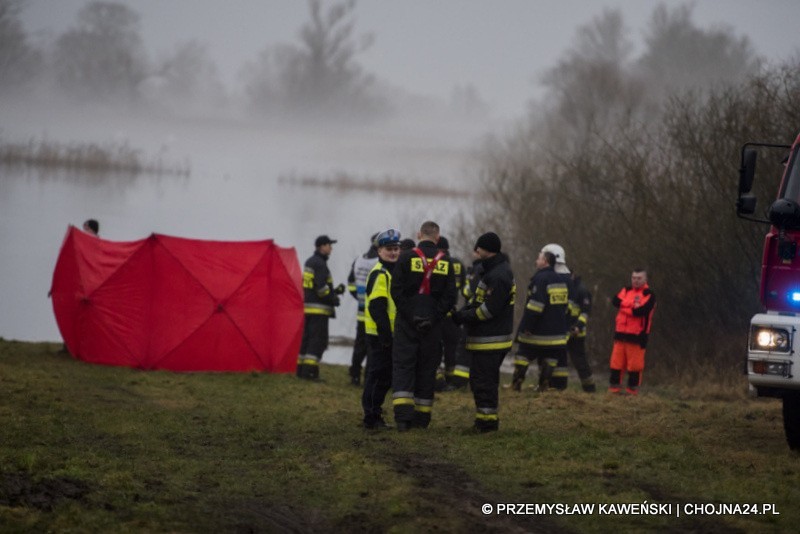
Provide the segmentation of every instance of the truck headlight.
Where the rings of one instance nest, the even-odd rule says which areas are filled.
[[[750,343],[750,349],[753,350],[773,352],[782,352],[786,353],[790,352],[791,346],[791,338],[788,330],[780,328],[761,326],[753,326],[751,330]]]

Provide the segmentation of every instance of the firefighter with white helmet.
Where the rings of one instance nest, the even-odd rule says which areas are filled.
[[[531,360],[537,359],[540,369],[539,387],[544,390],[550,385],[558,389],[565,389],[567,384],[566,349],[570,317],[569,298],[571,283],[565,261],[564,248],[556,244],[547,244],[540,252],[536,261],[537,270],[531,279],[528,289],[528,299],[517,333],[518,350],[515,360],[515,369],[511,388],[519,392]]]
[[[591,293],[581,284],[581,280],[568,268],[564,249],[560,244],[552,243],[544,246],[542,250],[553,253],[556,257],[555,272],[563,276],[569,283],[569,309],[570,313],[569,326],[569,337],[567,343],[567,353],[578,373],[583,390],[587,392],[595,392],[596,388],[591,369],[587,358],[585,346],[586,328],[589,313],[591,309]],[[563,374],[563,387],[566,387],[567,364],[564,360],[563,365],[558,363],[554,376],[553,385],[560,388]]]

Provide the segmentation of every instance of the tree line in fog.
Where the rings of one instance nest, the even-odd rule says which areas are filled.
[[[19,17],[27,0],[0,0],[0,95],[27,93],[34,87],[47,87],[56,93],[78,101],[158,104],[172,108],[193,110],[224,109],[239,104],[248,115],[331,116],[381,117],[392,113],[393,103],[405,99],[417,106],[432,105],[422,97],[416,97],[385,85],[359,63],[359,56],[375,42],[372,33],[357,34],[355,24],[356,4],[354,0],[323,4],[322,0],[308,0],[308,19],[298,30],[296,42],[267,46],[241,68],[238,86],[233,92],[223,84],[206,45],[197,39],[179,43],[167,57],[155,60],[148,57],[140,32],[140,16],[134,9],[112,1],[90,1],[80,10],[72,27],[48,44],[37,46],[26,33]],[[466,115],[483,115],[488,109],[473,85],[454,86],[448,108]]]
[[[760,310],[758,295],[762,245],[767,226],[740,220],[735,214],[740,148],[747,141],[791,143],[800,128],[800,61],[774,65],[758,57],[747,41],[728,30],[701,30],[692,24],[690,7],[669,10],[660,6],[654,13],[643,53],[632,56],[620,12],[608,11],[578,31],[574,46],[544,78],[548,91],[544,101],[511,133],[490,139],[481,150],[479,175],[486,204],[477,209],[475,219],[464,225],[472,234],[496,228],[509,244],[519,289],[526,285],[538,250],[549,241],[564,245],[569,265],[594,293],[595,307],[590,326],[589,346],[599,369],[607,369],[615,312],[609,301],[622,286],[630,284],[630,271],[636,267],[647,267],[658,302],[648,356],[656,375],[679,377],[686,383],[737,379],[742,373],[750,317]],[[763,154],[755,184],[764,210],[776,196],[785,152]]]

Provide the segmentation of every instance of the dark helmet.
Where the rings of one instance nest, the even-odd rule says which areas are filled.
[[[389,229],[385,231],[378,234],[374,241],[375,246],[379,247],[383,246],[392,245],[398,245],[400,241],[401,237],[400,232],[394,229]]]

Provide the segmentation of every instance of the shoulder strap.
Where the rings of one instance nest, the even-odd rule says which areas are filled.
[[[422,261],[423,271],[423,279],[418,292],[419,294],[430,295],[430,281],[433,273],[439,261],[443,258],[445,254],[443,251],[439,251],[429,264],[428,259],[424,254],[419,247],[416,247],[412,250],[419,256]]]

